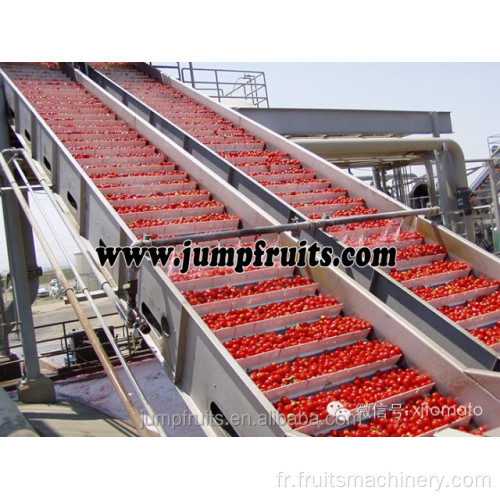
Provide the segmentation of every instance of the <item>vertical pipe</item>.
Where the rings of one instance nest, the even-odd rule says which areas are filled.
[[[382,191],[381,181],[380,177],[380,173],[377,167],[372,167],[372,172],[374,185],[378,190]]]
[[[439,161],[438,166],[438,180],[440,188],[440,202],[445,222],[453,231],[459,233],[457,229],[457,225],[463,225],[464,231],[464,235],[470,242],[475,240],[474,222],[471,214],[462,212],[459,216],[452,213],[458,211],[457,192],[458,188],[467,188],[468,184],[465,169],[465,163],[463,159],[463,153],[457,148],[453,149],[453,144],[449,149],[445,143],[445,147],[438,154]]]
[[[8,334],[9,333],[6,322],[7,322],[5,312],[4,302],[3,297],[3,293],[4,283],[2,275],[0,275],[0,314],[1,318],[0,335],[0,357],[8,357],[10,354],[10,350]]]
[[[492,161],[488,162],[489,177],[491,189],[491,193],[494,213],[495,221],[495,228],[496,234],[492,230],[492,236],[494,245],[494,249],[495,253],[498,253],[499,249],[498,241],[500,221],[500,209],[498,197],[498,192],[496,187],[494,167]]]
[[[5,101],[5,97],[3,87],[0,86],[0,151],[9,148],[10,144],[9,143],[8,120],[6,110]]]
[[[0,357],[8,356],[10,352],[9,348],[8,329],[6,324],[7,322],[3,298],[3,278],[0,274],[0,308],[1,322],[2,324],[0,328]],[[4,92],[2,87],[0,85],[0,151],[9,147],[9,139],[7,117],[5,106]]]
[[[452,212],[457,210],[456,198],[450,183],[451,180],[446,173],[451,170],[448,164],[451,163],[449,156],[449,152],[445,151],[436,151],[436,158],[437,174],[439,189],[439,199],[442,212],[444,225],[449,228],[455,231],[455,220],[451,213]]]
[[[386,171],[385,169],[381,171],[381,173],[382,189],[384,193],[388,194],[387,181],[386,175]]]
[[[425,165],[429,196],[431,206],[435,206],[438,205],[438,202],[434,178],[432,164],[430,161],[427,161],[423,164]]]
[[[402,179],[401,172],[400,168],[396,168],[394,171],[394,175],[393,180],[395,182],[395,186],[398,200],[402,203],[405,203],[404,199],[404,195],[402,187]]]
[[[191,84],[193,88],[194,89],[195,89],[194,72],[194,70],[192,62],[189,62],[189,68],[191,80]]]

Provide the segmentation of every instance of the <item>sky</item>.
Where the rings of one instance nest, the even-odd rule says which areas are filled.
[[[230,63],[195,62],[194,67],[258,70],[265,72],[271,107],[408,110],[433,111],[450,111],[454,133],[449,135],[461,145],[467,158],[482,158],[488,155],[487,137],[500,132],[500,100],[497,96],[500,77],[500,63],[311,63],[234,62]],[[3,226],[0,222],[0,273],[8,268]],[[64,239],[66,247],[73,253],[78,251],[59,221],[57,226]],[[48,262],[43,253],[39,252],[39,264],[48,268]],[[45,207],[51,206],[43,195],[38,195]],[[61,252],[56,250],[56,254],[63,259]],[[51,218],[55,219],[57,215],[51,212]]]

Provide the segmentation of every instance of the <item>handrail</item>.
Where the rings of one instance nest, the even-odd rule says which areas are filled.
[[[222,98],[233,99],[245,99],[258,107],[262,104],[269,108],[267,88],[264,72],[260,71],[237,70],[210,68],[195,68],[191,66],[189,68],[185,67],[180,69],[181,81],[191,85],[198,90],[207,91],[213,91],[217,94],[209,96],[215,98],[220,102]],[[200,80],[195,78],[194,72],[213,72],[214,76],[214,80]],[[234,80],[228,81],[220,80],[219,73],[235,73],[244,75]],[[233,88],[225,93],[224,92],[223,86],[233,85]],[[201,88],[200,85],[216,85],[212,87]],[[243,88],[243,95],[234,95]],[[262,83],[257,81],[260,78],[264,79]],[[186,72],[189,74],[190,78],[185,77]],[[244,82],[240,82],[241,79],[248,79]],[[249,85],[249,90],[246,89]]]

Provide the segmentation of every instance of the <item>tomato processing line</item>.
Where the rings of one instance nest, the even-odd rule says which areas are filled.
[[[85,65],[86,72],[104,88],[197,158],[250,199],[262,206],[281,223],[311,219],[334,212],[336,216],[406,209],[408,208],[267,129],[178,81],[167,77],[148,65],[134,62],[134,65],[100,65],[100,71]],[[406,217],[400,225],[392,225],[393,221],[381,220],[376,225],[355,224],[325,231],[319,230],[301,232],[298,237],[334,247],[339,254],[345,242],[354,246],[387,242],[400,247],[407,246],[421,253],[427,251],[418,246],[424,239],[426,243],[443,246],[446,252],[400,263],[408,268],[445,258],[470,263],[473,274],[499,280],[500,272],[498,259],[440,225],[434,225],[422,217]],[[353,267],[343,270],[451,353],[470,367],[484,367],[499,370],[498,356],[434,308],[378,269]],[[453,141],[434,139],[422,141],[411,139],[406,147],[410,151],[428,147],[449,149],[460,162],[460,150]],[[340,154],[370,149],[370,141],[342,139],[336,147]],[[387,146],[381,140],[372,147],[381,149],[390,147],[401,151],[405,143]],[[457,168],[456,175],[462,183],[466,182]],[[483,326],[477,319],[474,326]]]
[[[249,415],[254,423],[263,415],[269,417],[263,425],[230,422],[225,431],[241,435],[295,435],[295,431],[278,419],[279,400],[299,398],[334,388],[358,376],[372,378],[377,371],[412,367],[433,379],[425,385],[398,390],[391,401],[400,403],[435,389],[458,402],[484,408],[483,414],[474,416],[473,424],[498,427],[498,354],[444,317],[436,316],[455,336],[453,343],[449,331],[436,338],[414,323],[411,316],[397,314],[401,295],[411,297],[426,313],[433,310],[384,273],[354,269],[350,276],[334,268],[285,269],[277,265],[268,269],[253,269],[243,274],[209,270],[182,280],[178,274],[145,261],[137,271],[127,269],[123,262],[108,269],[120,294],[130,278],[136,279],[137,295],[129,290],[133,308],[153,327],[147,335],[170,378],[181,388],[195,414]],[[182,96],[182,106],[189,105],[196,120],[199,103],[217,110],[226,124],[225,140],[212,143],[231,152],[259,151],[266,171],[263,178],[283,184],[266,184],[290,190],[288,197],[279,196],[255,182],[261,178],[248,175],[211,151],[209,139],[204,146],[108,80],[109,93],[79,71],[69,67],[16,64],[2,66],[2,83],[10,119],[18,137],[36,161],[36,169],[49,183],[90,248],[101,245],[120,246],[139,243],[145,233],[159,239],[174,235],[275,225],[296,220],[306,222],[311,198],[306,189],[296,198],[307,205],[291,207],[297,187],[287,180],[319,178],[326,201],[339,200],[349,207],[325,203],[328,210],[357,210],[365,204],[380,211],[405,210],[403,206],[357,182],[316,157],[242,117],[174,81],[169,81],[172,98],[155,96],[158,105]],[[233,357],[225,347],[246,336],[261,339],[266,332],[289,332],[297,323],[320,326],[326,321],[336,325],[351,317],[367,322],[361,327],[354,319],[349,329],[312,340],[239,358]],[[448,231],[421,218],[405,221],[402,233],[387,219],[387,234],[401,234],[413,227],[429,242],[441,242],[453,260],[468,260],[474,273],[496,279],[497,261]],[[297,358],[314,365],[325,351],[336,353],[360,351],[362,356],[323,374],[317,366],[311,379],[276,380],[272,388],[258,381],[267,366],[284,365],[285,370]],[[290,234],[282,232],[265,236],[268,242],[291,247],[303,238],[342,248],[329,232],[317,230]],[[120,67],[114,77],[122,84],[134,82],[136,92],[160,82],[133,69]],[[220,299],[197,304],[196,293],[218,288]],[[265,151],[276,148],[285,153],[276,163],[266,162]],[[229,311],[244,311],[250,320],[232,324]],[[224,242],[251,245],[258,235]],[[330,431],[327,425],[303,430],[307,434]],[[206,431],[222,434],[224,430],[214,424]],[[466,421],[447,421],[446,425],[458,425]],[[199,138],[196,125],[189,131]],[[219,289],[232,289],[227,297]]]

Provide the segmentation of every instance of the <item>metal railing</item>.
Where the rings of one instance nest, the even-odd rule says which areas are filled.
[[[491,156],[498,156],[500,153],[500,134],[497,134],[487,137],[488,148],[488,151]]]
[[[184,83],[189,84],[199,91],[206,92],[209,96],[222,102],[222,99],[244,100],[257,107],[269,107],[269,103],[265,73],[261,71],[231,70],[225,69],[203,68],[194,68],[190,63],[189,67],[184,67],[180,69],[181,79]]]
[[[61,366],[59,373],[70,374],[90,366],[100,367],[99,359],[84,361],[75,361],[77,353],[88,350],[91,344],[78,347],[72,347],[71,337],[73,333],[73,329],[69,329],[67,325],[79,323],[78,318],[64,321],[44,324],[35,326],[33,330],[38,331],[49,328],[53,328],[58,326],[62,326],[62,334],[51,336],[41,339],[36,339],[37,346],[42,346],[51,343],[55,343],[61,347],[58,349],[51,349],[44,352],[39,352],[39,359],[49,358],[53,358],[61,356],[65,358],[65,364]],[[131,335],[124,323],[115,325],[109,325],[107,326],[115,332],[120,332],[116,339],[118,345],[128,361],[139,359],[152,354],[148,346],[144,347],[143,341],[137,343],[133,332]],[[10,350],[22,350],[22,343],[10,344]],[[115,313],[102,314],[102,317],[110,317],[119,316]],[[4,365],[22,362],[22,359],[5,362]],[[102,342],[103,348],[108,349],[112,345],[108,342]],[[117,361],[117,356],[110,355],[110,360]],[[96,316],[92,316],[87,319],[92,320],[98,319]],[[101,325],[96,325],[94,329],[98,329]],[[15,330],[11,335],[16,334]]]
[[[182,75],[181,74],[181,67],[180,62],[178,62],[174,64],[168,64],[149,62],[150,65],[153,66],[170,75],[173,76],[179,80],[181,80]]]

